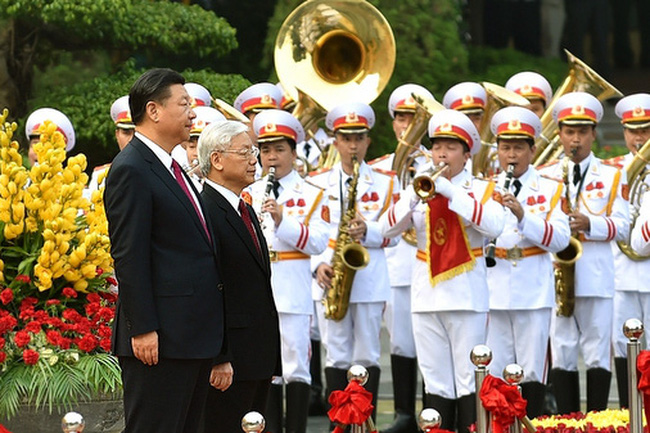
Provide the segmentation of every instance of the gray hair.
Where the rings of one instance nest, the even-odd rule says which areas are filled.
[[[202,174],[207,177],[211,168],[211,155],[216,151],[220,151],[227,150],[231,145],[232,139],[240,134],[248,132],[248,126],[238,121],[225,120],[211,123],[201,132],[198,142],[198,152],[199,166]]]

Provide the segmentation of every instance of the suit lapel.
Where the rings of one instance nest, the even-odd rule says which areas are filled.
[[[216,190],[206,183],[204,186],[204,191],[215,199],[217,204],[225,214],[225,219],[245,245],[251,254],[262,268],[266,269],[265,265],[262,258],[258,252],[251,235],[241,217],[224,197]],[[263,236],[258,228],[258,224],[255,220],[254,214],[249,206],[249,212],[260,241],[263,239]]]
[[[211,246],[210,242],[205,231],[193,206],[189,199],[176,180],[170,172],[144,143],[135,137],[133,142],[146,160],[150,163],[151,170],[176,197],[185,208],[197,228],[206,242]],[[200,197],[194,188],[190,179],[185,177],[197,197]]]

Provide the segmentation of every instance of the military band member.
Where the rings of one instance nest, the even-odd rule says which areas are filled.
[[[286,111],[271,109],[262,112],[255,117],[254,126],[259,144],[262,167],[268,174],[270,167],[275,167],[275,180],[270,183],[267,175],[249,187],[253,206],[258,212],[271,257],[272,287],[280,324],[283,376],[273,381],[265,415],[268,431],[282,433],[282,405],[283,385],[286,384],[286,432],[304,433],[306,429],[310,388],[310,324],[312,312],[310,256],[322,253],[326,248],[329,236],[329,224],[322,220],[322,202],[324,191],[306,182],[292,167],[296,156],[296,143],[305,139],[301,123]]]
[[[253,129],[253,124],[256,114],[266,109],[279,109],[281,101],[284,93],[274,84],[266,82],[262,82],[250,86],[240,93],[234,101],[234,107],[248,117],[250,121],[249,127],[251,138],[255,139],[255,132]]]
[[[548,252],[554,253],[562,250],[568,246],[570,235],[569,221],[560,204],[563,191],[563,183],[543,177],[530,165],[536,149],[534,142],[541,132],[541,122],[534,112],[522,107],[508,107],[497,111],[491,121],[491,128],[497,139],[498,160],[502,171],[497,178],[497,196],[505,208],[505,226],[503,232],[495,241],[494,255],[496,266],[488,268],[487,275],[490,294],[490,308],[487,338],[487,344],[494,354],[489,369],[499,375],[508,364],[516,363],[522,366],[526,375],[521,385],[523,397],[527,400],[527,415],[532,418],[542,415],[544,403],[548,345],[552,310],[555,303],[553,266]],[[512,174],[507,181],[507,172],[511,166]],[[506,181],[510,187],[504,189]]]
[[[190,83],[184,83],[184,87],[190,98],[190,104],[192,109],[200,107],[211,107],[212,103],[212,97],[209,91],[203,86],[197,83]],[[179,143],[172,151],[172,158],[178,162],[180,166],[186,170],[189,170],[191,165],[196,165],[196,163],[189,159],[183,143]],[[197,186],[196,176],[193,177],[193,183]]]
[[[635,261],[629,258],[619,249],[617,244],[612,243],[612,249],[614,256],[615,281],[614,304],[614,314],[612,334],[614,349],[614,357],[620,407],[628,407],[627,380],[627,344],[628,340],[623,333],[623,326],[626,319],[637,318],[643,321],[645,326],[650,326],[650,283],[646,277],[650,272],[650,260]],[[620,169],[628,167],[639,149],[650,139],[650,94],[634,94],[623,98],[616,104],[615,113],[620,118],[623,126],[623,134],[629,153],[608,161]]]
[[[526,107],[532,111],[541,119],[548,104],[551,100],[553,95],[552,89],[548,81],[541,74],[530,71],[524,71],[515,74],[505,83],[505,88],[521,95],[530,100],[530,105]]]
[[[389,278],[391,286],[391,296],[386,306],[384,317],[390,339],[391,367],[395,416],[394,422],[387,428],[382,430],[382,433],[414,433],[418,431],[415,415],[415,405],[417,382],[417,360],[411,320],[411,272],[417,248],[400,236],[397,246],[386,250]],[[393,132],[398,143],[411,122],[415,112],[416,104],[412,94],[434,100],[433,95],[425,88],[416,84],[405,84],[396,88],[389,97],[388,110],[392,120]],[[392,169],[395,153],[390,153],[370,162],[370,166],[388,170]],[[420,147],[411,150],[427,152],[426,148],[419,143],[412,144]],[[422,158],[417,158],[413,168],[417,169],[417,164],[424,162]]]
[[[118,147],[120,151],[124,149],[134,136],[135,126],[132,120],[130,112],[128,95],[124,95],[113,102],[110,109],[110,115],[115,125],[115,136]],[[99,182],[100,178],[105,178],[107,171],[111,164],[109,163],[94,167],[88,186],[84,191],[84,195],[89,198],[93,191],[99,189]]]
[[[467,115],[478,130],[480,126],[487,101],[487,95],[485,90],[480,84],[473,82],[463,82],[455,85],[448,89],[443,98],[443,105],[448,109],[459,111]]]
[[[197,190],[201,192],[202,188],[203,176],[200,170],[198,158],[198,150],[197,146],[199,137],[204,128],[211,123],[226,120],[225,116],[214,108],[200,105],[194,108],[196,116],[193,120],[190,132],[190,136],[189,140],[180,143],[180,147],[185,151],[188,164],[185,169]]]
[[[356,215],[349,222],[348,229],[350,237],[368,250],[369,261],[366,267],[357,271],[352,284],[349,308],[344,318],[339,321],[327,319],[322,321],[321,335],[327,352],[325,373],[328,391],[341,390],[347,386],[347,369],[354,364],[359,364],[367,368],[370,376],[365,386],[373,395],[375,406],[380,374],[380,332],[383,309],[390,296],[390,285],[384,248],[395,245],[398,241],[381,236],[378,219],[388,208],[399,191],[397,179],[392,173],[370,168],[364,161],[371,140],[368,135],[375,122],[374,112],[366,103],[346,103],[336,107],[327,114],[326,125],[336,135],[334,144],[342,159],[330,169],[322,170],[311,175],[309,181],[325,189],[324,219],[330,223],[328,247],[322,255],[312,257],[312,268],[315,272],[318,286],[312,293],[313,299],[320,300],[330,287],[333,274],[332,260],[339,231],[339,222],[348,207],[349,184],[353,175],[353,155],[360,163],[356,198]]]
[[[68,117],[60,111],[53,108],[39,108],[30,114],[26,122],[25,129],[25,133],[29,143],[28,157],[31,167],[38,163],[36,153],[33,149],[33,145],[40,140],[40,134],[38,131],[39,127],[46,121],[50,121],[57,126],[57,130],[62,134],[66,145],[65,151],[69,152],[75,147],[75,131]]]
[[[465,167],[466,162],[481,145],[479,134],[471,120],[465,115],[453,110],[443,110],[433,115],[429,122],[428,129],[432,144],[431,153],[434,165],[446,164],[446,168],[435,181],[435,197],[422,202],[412,186],[403,191],[399,201],[381,218],[383,236],[397,236],[414,225],[417,236],[417,259],[412,267],[411,308],[418,363],[425,382],[425,407],[434,407],[442,415],[443,429],[465,432],[476,419],[474,371],[469,355],[475,345],[485,343],[489,296],[486,275],[485,260],[479,259],[483,254],[484,237],[494,238],[500,234],[504,225],[504,208],[492,199],[494,183],[475,179]]]
[[[582,256],[575,264],[575,310],[571,317],[553,316],[551,328],[552,363],[551,378],[560,414],[580,411],[578,363],[578,352],[582,353],[587,369],[587,411],[606,409],[611,379],[610,363],[614,286],[614,262],[610,242],[627,239],[629,226],[626,178],[621,170],[605,164],[590,151],[596,136],[595,129],[603,114],[603,108],[600,102],[590,94],[579,92],[565,94],[559,98],[553,110],[553,116],[559,127],[559,139],[569,160],[565,167],[565,161],[553,163],[541,169],[540,173],[556,179],[563,179],[566,169],[570,203],[565,200],[563,204],[569,216],[572,233],[582,242]]]

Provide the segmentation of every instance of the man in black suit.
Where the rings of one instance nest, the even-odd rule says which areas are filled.
[[[272,294],[270,262],[266,243],[253,209],[239,197],[245,187],[254,182],[258,151],[250,139],[247,126],[239,122],[224,121],[209,124],[200,135],[198,146],[200,168],[205,178],[202,195],[218,247],[222,252],[221,265],[227,314],[226,318],[228,346],[228,354],[217,362],[231,361],[234,369],[234,378],[232,386],[224,392],[211,389],[208,396],[203,433],[232,433],[241,430],[241,418],[249,411],[254,410],[264,413],[271,380],[274,375],[281,375],[280,344],[278,317]],[[213,368],[213,372],[221,370],[220,364]]]
[[[154,69],[144,73],[130,89],[130,107],[136,128],[135,136],[130,143],[114,160],[109,173],[104,197],[116,274],[119,284],[119,295],[114,324],[112,350],[119,359],[123,378],[126,433],[194,433],[198,430],[210,382],[216,388],[225,389],[230,385],[232,370],[227,362],[220,369],[224,374],[209,376],[216,357],[226,350],[225,344],[223,287],[214,235],[209,230],[199,195],[188,178],[172,160],[170,152],[175,145],[188,139],[194,113],[180,74],[168,69]]]

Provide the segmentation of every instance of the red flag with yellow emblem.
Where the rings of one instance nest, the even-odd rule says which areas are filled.
[[[427,202],[428,206],[426,218],[428,236],[427,237],[427,262],[432,287],[440,282],[445,281],[470,270],[475,266],[476,260],[471,250],[461,217],[448,208],[448,199],[439,194]]]

